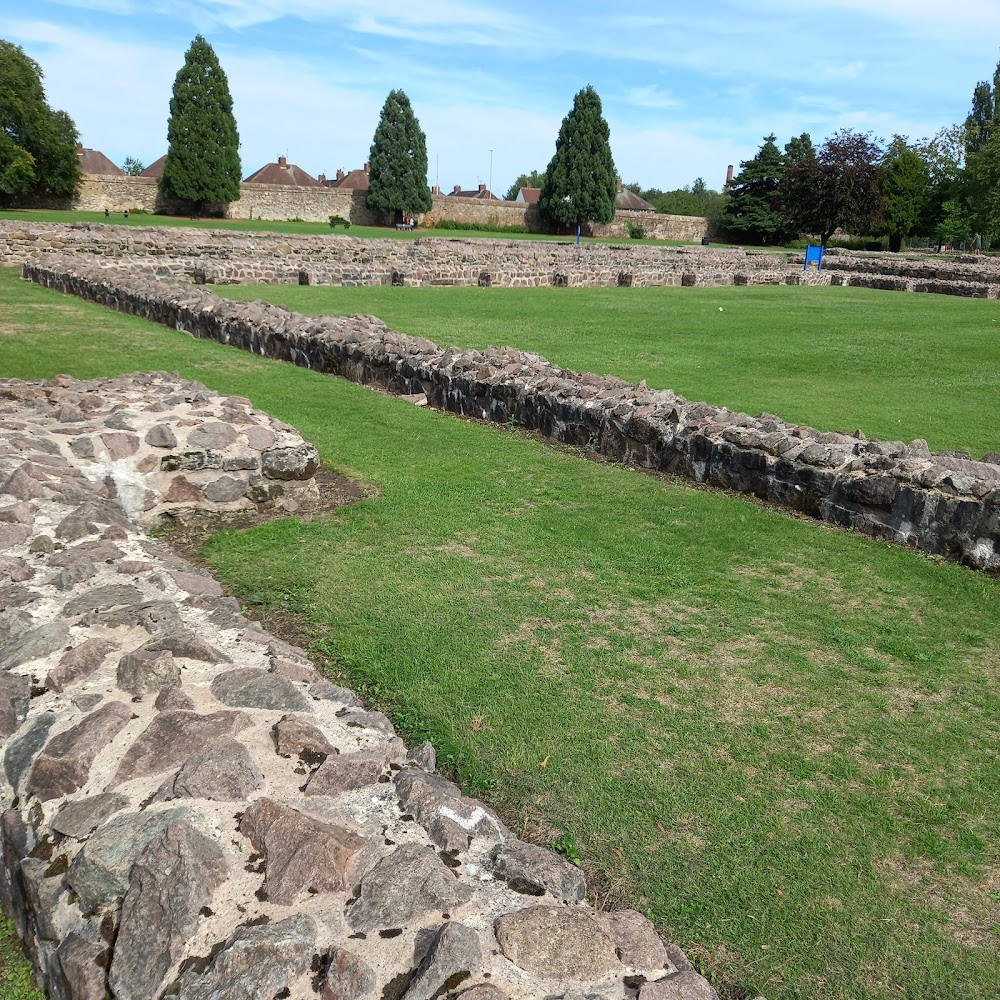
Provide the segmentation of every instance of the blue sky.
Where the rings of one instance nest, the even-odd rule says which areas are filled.
[[[920,138],[966,118],[975,82],[991,77],[1000,52],[999,0],[740,0],[629,2],[582,0],[476,3],[459,0],[350,0],[34,0],[0,0],[0,36],[22,46],[43,68],[49,103],[73,116],[85,146],[102,150],[118,164],[129,154],[148,163],[166,151],[166,119],[172,82],[195,33],[212,43],[229,78],[240,134],[244,175],[282,154],[314,175],[358,167],[365,161],[384,98],[393,87],[407,92],[427,137],[431,184],[438,178],[444,191],[486,182],[500,197],[520,172],[546,168],[560,123],[578,90],[591,83],[602,98],[616,164],[625,181],[669,189],[703,177],[711,188],[722,187],[727,165],[750,157],[771,130],[782,142],[806,130],[817,142],[841,127]]]

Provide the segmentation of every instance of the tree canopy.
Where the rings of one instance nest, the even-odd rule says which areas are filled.
[[[776,145],[776,136],[772,133],[766,137],[756,156],[750,160],[741,162],[741,169],[730,187],[728,204],[721,220],[724,227],[754,243],[772,243],[785,242],[786,222],[782,202],[783,184],[786,172],[785,157]]]
[[[167,132],[168,147],[159,189],[165,197],[193,203],[199,208],[210,202],[228,202],[238,200],[240,195],[241,166],[239,152],[239,137],[227,78],[211,45],[199,34],[194,39],[185,56],[185,60],[174,81]]]
[[[432,204],[432,196],[427,181],[428,161],[425,137],[406,94],[401,90],[394,90],[389,93],[383,106],[370,150],[370,185],[366,200],[367,207],[377,211],[398,213],[405,215],[429,211]]]
[[[901,248],[903,239],[915,233],[924,216],[925,205],[929,197],[930,175],[927,164],[907,143],[903,137],[895,136],[884,157],[881,188],[884,202],[884,229],[889,237],[889,249],[897,253]]]
[[[600,98],[591,85],[576,93],[572,109],[563,120],[556,142],[556,151],[546,170],[539,202],[542,217],[558,225],[581,225],[586,222],[610,223],[615,213],[616,175],[610,144],[610,130],[603,116]]]
[[[47,103],[42,82],[43,74],[40,65],[25,54],[22,48],[0,39],[0,196],[11,197],[28,193],[68,196],[74,193],[80,181],[81,173],[77,152],[78,134],[75,124],[65,112],[51,109]]]
[[[512,201],[516,200],[522,187],[540,188],[544,182],[545,174],[534,169],[530,174],[521,173],[506,192],[504,200]]]

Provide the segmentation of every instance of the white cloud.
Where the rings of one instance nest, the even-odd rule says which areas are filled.
[[[670,109],[679,107],[682,103],[670,92],[656,85],[646,85],[648,86],[632,87],[627,91],[624,99],[629,103],[641,108],[656,109]]]

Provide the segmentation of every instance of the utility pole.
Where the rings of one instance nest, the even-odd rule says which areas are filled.
[[[490,149],[490,161],[489,182],[488,189],[490,193],[490,197],[493,198],[492,191],[492,180],[493,158],[493,149]]]

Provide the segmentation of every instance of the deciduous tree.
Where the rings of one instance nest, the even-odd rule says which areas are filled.
[[[829,137],[815,156],[795,164],[788,169],[785,191],[785,206],[790,222],[797,231],[818,235],[824,246],[839,227],[860,235],[875,231],[882,221],[884,206],[881,189],[882,151],[870,134],[844,129]]]
[[[389,94],[383,106],[370,150],[370,184],[366,201],[368,207],[377,211],[399,213],[404,216],[429,211],[432,204],[432,196],[427,181],[428,162],[425,137],[406,94],[401,90],[393,90]]]
[[[583,224],[589,222],[610,223],[615,213],[616,175],[610,144],[610,130],[603,116],[600,98],[592,86],[588,86],[575,95],[572,109],[563,120],[556,142],[556,151],[546,170],[539,205],[542,217],[557,225],[576,226],[578,235]]]
[[[529,174],[522,173],[512,184],[504,196],[505,200],[512,201],[516,200],[522,187],[541,188],[544,181],[544,173],[534,170]]]
[[[208,202],[231,202],[239,199],[241,172],[238,131],[227,79],[212,46],[199,34],[192,42],[174,82],[167,130],[168,148],[159,187],[165,197],[193,203],[199,212]]]
[[[903,240],[916,232],[924,216],[925,207],[930,191],[930,178],[927,164],[908,144],[904,138],[896,135],[884,156],[881,188],[884,201],[884,230],[889,237],[889,250],[897,253],[901,248]]]
[[[15,196],[28,193],[68,196],[74,193],[81,177],[79,159],[76,150],[79,135],[72,120],[65,112],[52,110],[47,102],[42,81],[43,75],[39,64],[25,54],[22,48],[0,39],[0,194],[8,200]]]

